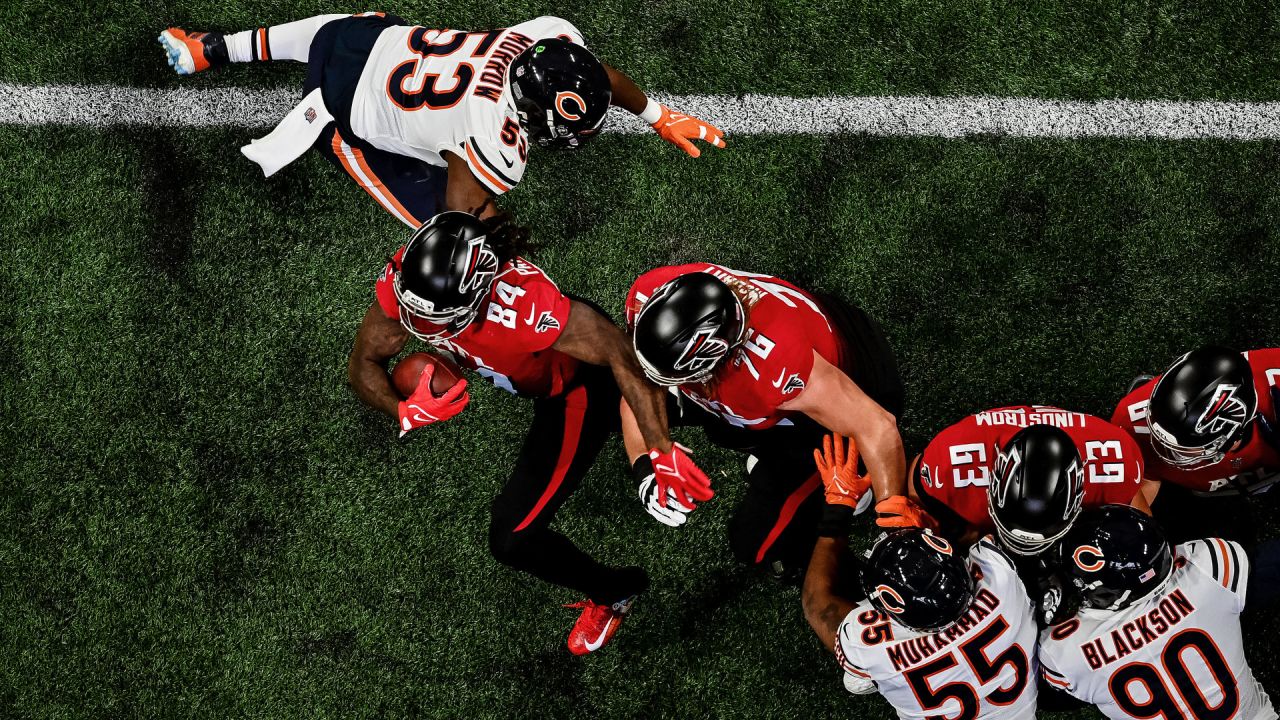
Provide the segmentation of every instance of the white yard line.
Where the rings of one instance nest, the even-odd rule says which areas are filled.
[[[718,125],[729,135],[774,134],[852,134],[955,137],[984,134],[1019,137],[1062,138],[1105,137],[1138,138],[1260,140],[1280,138],[1280,102],[1150,101],[1107,100],[1091,102],[973,96],[939,97],[811,97],[694,95],[678,96],[655,95],[662,101]],[[0,125],[48,125],[265,128],[274,125],[300,97],[298,88],[259,89],[199,86],[160,89],[98,85],[21,85],[0,83]],[[646,130],[639,121],[616,110],[607,127],[612,132],[634,133]]]

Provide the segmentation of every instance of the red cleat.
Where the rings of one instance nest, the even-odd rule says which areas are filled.
[[[190,32],[174,27],[162,32],[158,39],[165,51],[169,65],[180,75],[189,75],[228,63],[229,59],[223,35],[219,33],[207,32]]]
[[[598,604],[590,600],[586,600],[563,606],[569,608],[581,608],[582,612],[570,633],[568,640],[568,649],[575,655],[584,655],[599,650],[611,640],[634,603],[635,595],[611,605]]]

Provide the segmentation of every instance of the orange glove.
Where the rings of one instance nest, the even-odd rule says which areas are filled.
[[[858,457],[856,445],[852,438],[849,439],[848,453],[846,454],[843,437],[834,433],[824,437],[823,451],[814,450],[814,458],[825,487],[825,497],[828,505],[843,505],[853,509],[855,515],[865,511],[872,499],[874,494],[870,492],[871,482],[869,477],[857,475]]]
[[[694,158],[700,157],[700,150],[690,141],[696,139],[704,141],[716,147],[725,147],[722,131],[706,122],[685,114],[673,111],[661,104],[661,117],[651,125],[663,139],[677,146]]]
[[[905,528],[914,527],[930,529],[937,529],[938,523],[910,497],[899,495],[889,497],[877,504],[875,509],[878,515],[877,524],[884,528]]]

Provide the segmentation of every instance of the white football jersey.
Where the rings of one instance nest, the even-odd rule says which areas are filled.
[[[1133,605],[1117,612],[1083,608],[1074,618],[1042,632],[1039,651],[1045,680],[1075,697],[1095,705],[1110,718],[1229,718],[1241,720],[1269,720],[1278,718],[1267,695],[1254,678],[1245,658],[1239,615],[1244,610],[1250,563],[1240,545],[1217,538],[1178,545],[1170,579],[1159,589]]]
[[[1035,647],[1037,629],[1032,603],[1010,560],[986,538],[969,550],[969,566],[976,579],[975,599],[964,616],[950,627],[937,633],[919,632],[902,626],[864,600],[844,619],[837,633],[836,656],[845,671],[845,686],[856,693],[857,686],[870,680],[903,719],[928,718],[1034,720],[1037,702]]]
[[[477,179],[497,195],[505,192],[521,181],[529,148],[506,80],[507,70],[516,56],[542,39],[559,37],[582,46],[582,36],[572,24],[559,18],[545,16],[504,29],[478,32],[405,26],[390,27],[379,34],[363,69],[352,102],[350,126],[357,135],[379,149],[419,159],[436,166],[447,166],[443,152],[451,152],[464,159]]]

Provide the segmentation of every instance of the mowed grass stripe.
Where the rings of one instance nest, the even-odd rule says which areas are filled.
[[[1246,102],[1131,100],[1076,101],[978,96],[934,97],[792,97],[752,94],[741,95],[654,95],[662,102],[710,121],[730,135],[862,134],[880,136],[959,137],[986,135],[1035,138],[1115,138],[1267,140],[1280,138],[1280,102]],[[25,85],[0,83],[0,93],[10,101],[0,108],[0,124],[27,126],[45,125],[266,128],[278,121],[298,100],[297,88],[256,89],[235,87],[138,88],[109,85]],[[642,122],[615,109],[607,131],[632,134],[647,131]]]

